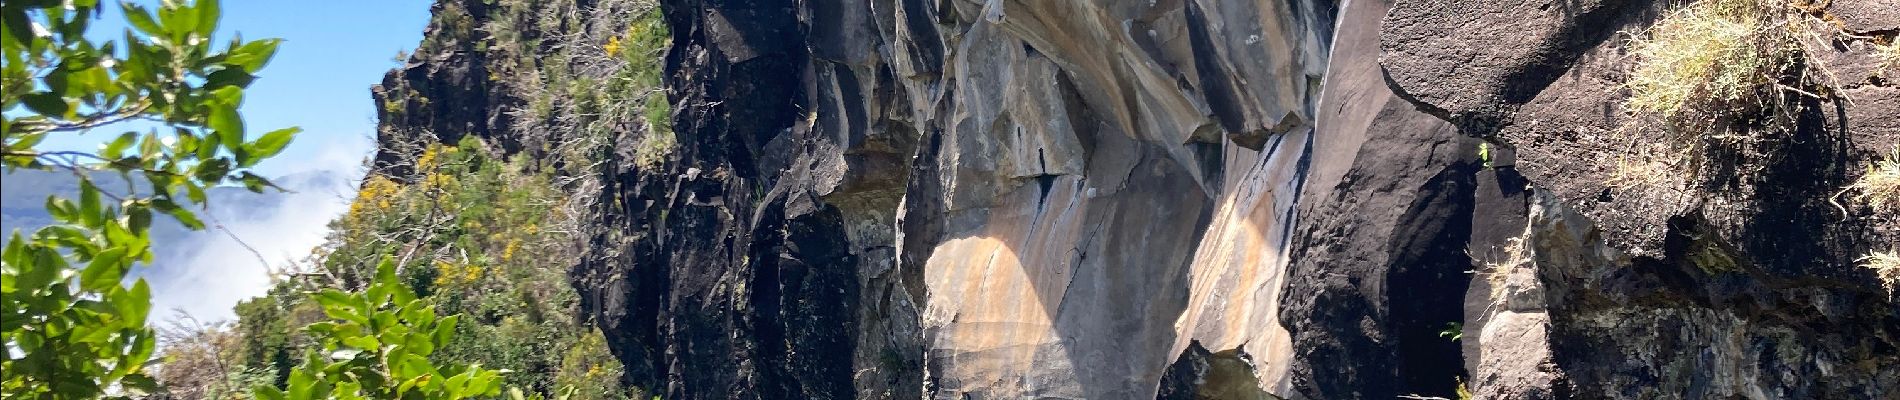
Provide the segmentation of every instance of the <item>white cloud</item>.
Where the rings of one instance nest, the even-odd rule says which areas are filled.
[[[293,192],[269,196],[274,201],[260,201],[254,209],[244,209],[233,201],[222,207],[214,202],[210,212],[231,234],[211,228],[172,242],[188,247],[172,253],[181,257],[158,261],[159,267],[147,270],[144,277],[152,287],[154,296],[153,317],[156,322],[177,317],[174,310],[180,310],[202,321],[226,320],[235,318],[232,308],[240,301],[266,294],[271,284],[270,271],[282,269],[306,257],[314,247],[322,244],[329,230],[328,224],[346,211],[364,171],[362,163],[374,145],[366,140],[330,140],[321,143],[307,160],[276,159],[270,162],[291,164],[278,169],[289,172],[275,182]],[[263,196],[244,192],[238,196]],[[232,234],[244,240],[242,244],[232,238]],[[260,255],[269,266],[260,265]],[[324,176],[328,179],[306,179]]]

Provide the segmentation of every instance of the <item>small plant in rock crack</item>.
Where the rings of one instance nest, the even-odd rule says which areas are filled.
[[[1892,43],[1882,46],[1877,46],[1878,53],[1883,62],[1886,67],[1882,74],[1890,79],[1900,78],[1900,76],[1888,75],[1893,73],[1900,72],[1900,38],[1891,39]]]
[[[1631,94],[1624,105],[1627,109],[1655,114],[1676,124],[1693,123],[1698,111],[1718,111],[1725,108],[1757,107],[1767,100],[1760,89],[1775,85],[1785,72],[1796,66],[1799,51],[1787,22],[1789,9],[1782,0],[1703,0],[1671,12],[1641,36],[1629,44],[1639,62],[1628,83]]]
[[[1492,154],[1491,153],[1491,146],[1489,142],[1481,142],[1479,145],[1478,156],[1482,163],[1482,166],[1486,169],[1494,169]]]
[[[1464,325],[1460,322],[1449,322],[1444,329],[1439,332],[1439,336],[1446,338],[1451,341],[1460,341],[1464,332]]]

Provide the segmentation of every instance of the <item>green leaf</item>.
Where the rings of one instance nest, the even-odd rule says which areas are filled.
[[[202,182],[209,184],[214,184],[221,181],[231,170],[230,160],[222,158],[216,158],[199,164],[194,167],[193,176]]]
[[[220,5],[218,0],[198,0],[195,9],[197,21],[196,32],[199,36],[209,38],[217,27],[221,12]]]
[[[15,7],[4,7],[0,9],[0,18],[5,28],[5,34],[14,39],[24,42],[32,40],[34,36],[31,27],[31,21],[28,16],[25,8]]]
[[[285,392],[267,384],[260,384],[253,387],[252,394],[257,397],[264,400],[287,400]]]
[[[45,227],[35,233],[35,240],[44,240],[48,238],[58,242],[63,246],[75,249],[91,246],[92,239],[85,230],[79,228],[71,225],[54,225]]]
[[[277,189],[280,192],[285,190],[266,179],[251,172],[247,171],[241,173],[240,180],[247,189],[254,193],[263,193],[264,189],[269,188]]]
[[[455,327],[458,324],[460,315],[455,315],[440,319],[433,334],[435,342],[444,345],[448,344],[453,337]]]
[[[157,155],[162,149],[162,143],[157,137],[155,132],[148,132],[140,143],[139,154],[140,159],[150,159]],[[124,167],[117,167],[122,170],[131,169]]]
[[[44,248],[31,248],[31,262],[24,265],[16,283],[20,287],[37,289],[43,287],[57,279],[67,266],[63,258],[56,250]]]
[[[88,226],[95,227],[102,223],[104,219],[106,210],[102,209],[99,189],[88,179],[82,178],[80,181],[80,194],[79,217]]]
[[[179,157],[188,157],[196,153],[199,143],[199,137],[191,131],[181,128],[177,128],[174,132],[174,137],[176,140],[174,149],[176,149]]]
[[[255,141],[250,145],[252,156],[257,159],[263,159],[272,157],[280,153],[293,139],[296,134],[301,132],[301,128],[294,127],[272,131],[264,135]]]
[[[204,160],[208,160],[215,156],[220,144],[223,142],[221,135],[214,130],[206,134],[204,140],[200,141],[196,149],[196,158]]]
[[[204,190],[199,185],[187,182],[183,186],[185,187],[187,199],[194,204],[201,204],[205,203],[207,199]]]
[[[55,68],[46,72],[44,77],[41,78],[49,93],[61,95],[77,95],[71,90],[68,77],[72,74],[62,64],[62,68]]]
[[[121,383],[130,388],[146,393],[157,393],[162,389],[155,380],[147,375],[140,373],[128,375],[125,378],[121,379]]]
[[[400,361],[400,367],[397,371],[400,376],[406,376],[419,377],[438,373],[434,365],[421,355],[411,354],[405,354]]]
[[[133,27],[148,35],[157,36],[163,36],[167,33],[157,22],[149,10],[142,6],[129,1],[121,2],[121,10]]]
[[[396,275],[396,265],[392,256],[384,256],[377,266],[376,279],[376,285],[399,285],[401,284]]]
[[[125,210],[125,221],[129,228],[134,232],[147,232],[151,226],[152,214],[150,208],[128,200],[127,205],[121,207]]]
[[[124,151],[137,141],[138,134],[135,132],[126,132],[105,146],[100,152],[101,156],[110,160],[116,160],[122,158]]]
[[[254,76],[246,72],[240,68],[225,68],[212,73],[207,76],[204,87],[209,89],[227,87],[235,87],[242,88],[246,87],[255,80]]]
[[[55,196],[49,196],[46,202],[45,207],[51,217],[58,221],[71,223],[78,221],[78,208],[68,200]]]
[[[274,55],[282,39],[263,39],[249,42],[228,51],[225,64],[241,68],[248,73],[254,74],[266,64]]]
[[[348,294],[339,291],[331,290],[325,290],[311,294],[311,298],[319,303],[319,305],[327,307],[351,307],[354,303]]]
[[[244,125],[235,103],[212,104],[210,112],[207,117],[207,127],[215,131],[224,147],[230,149],[238,149],[244,136]],[[237,90],[237,88],[227,86],[218,90],[221,92],[227,89]]]
[[[66,100],[57,94],[50,92],[35,92],[21,97],[24,104],[32,111],[41,115],[56,118],[69,119],[72,107]]]
[[[48,134],[48,132],[22,134],[14,133],[9,128],[7,133],[13,140],[8,146],[8,150],[21,151],[32,149],[44,139]]]
[[[197,25],[197,13],[193,10],[184,8],[178,2],[166,2],[161,5],[158,14],[159,20],[166,30],[168,36],[180,44],[184,44],[182,39],[195,32]]]
[[[128,250],[123,247],[112,247],[94,255],[88,264],[81,272],[81,287],[90,291],[98,291],[118,285],[130,263],[126,258]]]
[[[151,306],[151,295],[149,287],[144,279],[138,279],[129,291],[130,296],[126,302],[121,303],[120,308],[121,317],[130,319],[133,326],[144,326]]]
[[[205,224],[195,216],[193,212],[176,204],[172,201],[168,199],[155,199],[153,202],[154,207],[172,217],[187,228],[195,231],[205,229]]]

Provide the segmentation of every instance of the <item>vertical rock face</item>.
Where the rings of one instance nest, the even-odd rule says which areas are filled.
[[[662,0],[671,38],[663,75],[679,147],[656,163],[636,163],[631,142],[615,142],[597,182],[576,192],[598,198],[587,255],[572,270],[584,314],[602,329],[633,382],[669,399],[1144,398],[1200,399],[1453,397],[1462,389],[1484,398],[1890,398],[1900,393],[1900,307],[1855,259],[1900,240],[1894,214],[1828,204],[1896,134],[1896,91],[1868,46],[1893,41],[1895,21],[1871,0],[1837,0],[1822,11],[1861,37],[1810,52],[1842,66],[1842,92],[1807,102],[1798,130],[1766,147],[1783,156],[1744,162],[1769,172],[1719,186],[1670,191],[1606,186],[1626,60],[1614,33],[1652,24],[1662,3],[1649,1],[1195,0],[1123,1],[937,0]],[[384,114],[385,125],[427,127],[447,141],[468,133],[524,144],[539,139],[504,122],[515,88],[468,77],[486,68],[480,51],[465,49],[424,57],[391,75],[376,97],[404,100]],[[1712,248],[1726,267],[1708,268]]]

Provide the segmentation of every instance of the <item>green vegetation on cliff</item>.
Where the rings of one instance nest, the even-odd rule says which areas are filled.
[[[631,151],[641,163],[656,162],[673,149],[665,93],[661,91],[659,59],[669,37],[655,5],[648,0],[598,2],[585,7],[570,1],[538,3],[506,0],[482,3],[438,2],[429,32],[411,62],[442,63],[452,54],[481,53],[484,91],[501,99],[512,123],[491,135],[431,131],[440,127],[412,117],[454,100],[429,85],[392,87],[382,94],[383,151],[394,156],[376,164],[345,215],[332,223],[329,241],[315,250],[300,270],[282,278],[269,295],[238,304],[236,324],[195,330],[168,347],[166,369],[179,379],[163,382],[176,395],[211,382],[222,388],[264,387],[298,399],[302,389],[340,390],[381,398],[402,389],[329,371],[361,367],[376,374],[395,375],[415,358],[440,372],[404,375],[445,378],[477,371],[496,371],[495,386],[467,387],[481,396],[518,391],[525,397],[565,397],[579,399],[647,398],[643,390],[623,385],[621,363],[608,352],[605,337],[576,316],[578,299],[565,274],[580,254],[580,217],[592,198],[572,195],[623,139],[638,144]],[[372,324],[363,330],[384,332],[446,327],[425,350],[396,355],[365,353],[334,327],[354,319],[334,305],[341,297],[357,298],[357,313],[394,312],[402,321]],[[395,397],[454,398],[458,388]],[[219,389],[203,398],[243,397],[239,391]],[[399,291],[412,291],[418,305],[406,304]],[[406,316],[424,309],[443,320]],[[454,143],[437,143],[441,138],[460,138]]]
[[[481,141],[470,136],[457,146],[432,145],[416,158],[413,177],[369,176],[347,214],[332,224],[331,240],[313,254],[309,270],[284,280],[270,295],[238,305],[238,344],[224,356],[234,372],[227,379],[242,380],[251,375],[265,375],[277,388],[297,385],[297,371],[319,361],[308,354],[334,354],[337,340],[323,338],[322,320],[344,320],[324,298],[382,291],[413,290],[416,299],[429,303],[428,314],[460,319],[457,323],[438,322],[445,327],[428,350],[415,355],[442,366],[471,366],[500,371],[498,383],[538,394],[578,393],[583,398],[620,398],[631,393],[620,385],[619,363],[607,353],[598,332],[574,319],[575,294],[565,281],[566,261],[575,255],[572,221],[565,199],[550,181],[551,175],[532,171],[521,158],[509,162],[495,158]],[[413,322],[396,325],[413,329],[433,323]],[[388,287],[382,280],[396,280],[400,287]]]

